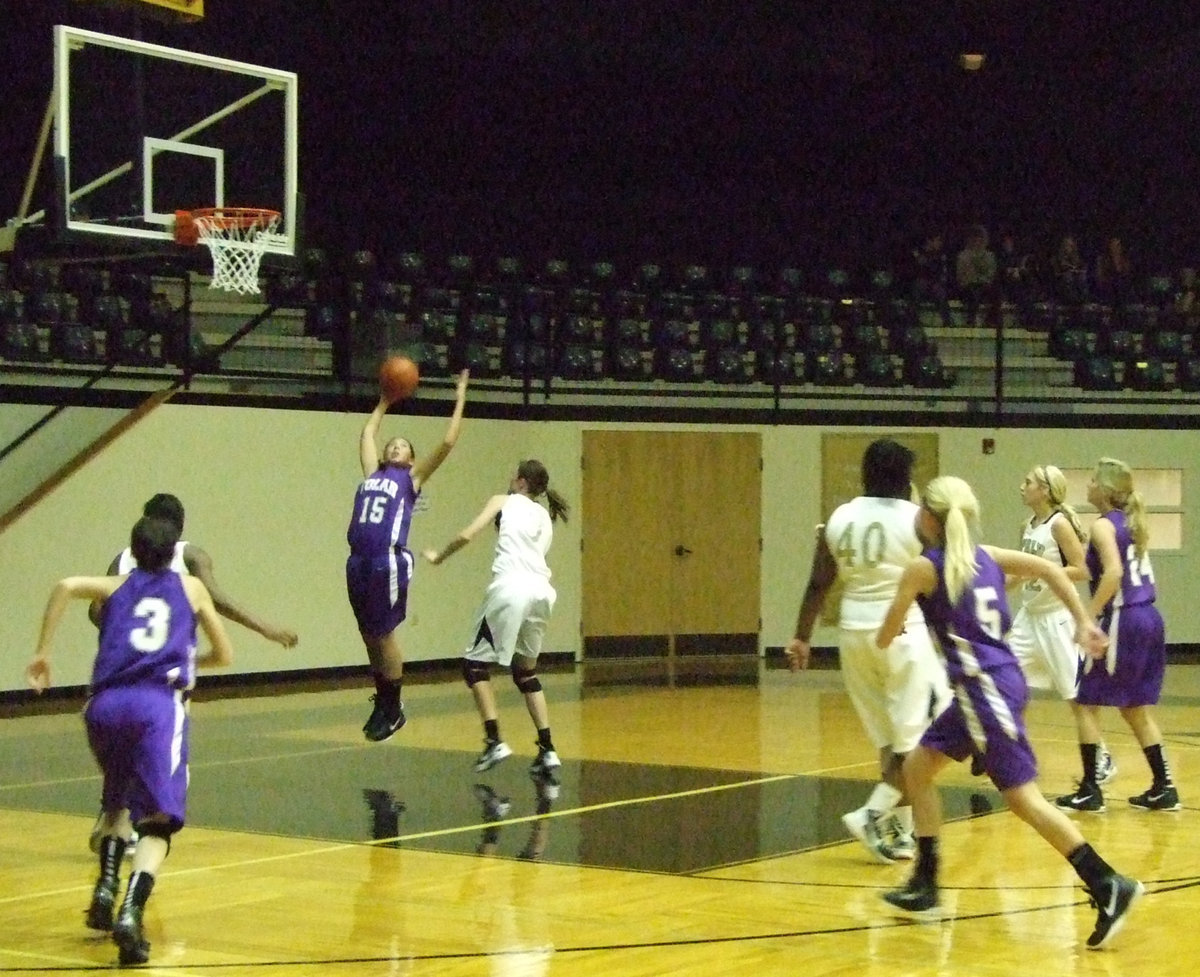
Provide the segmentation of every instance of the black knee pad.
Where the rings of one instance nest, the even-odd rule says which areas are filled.
[[[542,686],[535,670],[536,669],[524,669],[514,666],[512,670],[512,679],[517,688],[524,694],[538,692],[542,690]]]
[[[463,658],[462,672],[465,682],[469,688],[482,681],[488,681],[490,677],[489,669],[486,663]]]
[[[177,828],[171,823],[158,820],[148,820],[138,823],[134,827],[139,837],[158,837],[167,843],[168,854],[171,846],[171,839]]]

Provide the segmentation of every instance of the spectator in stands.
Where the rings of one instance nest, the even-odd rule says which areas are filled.
[[[1016,308],[1019,325],[1027,327],[1033,320],[1033,306],[1037,287],[1035,266],[1031,254],[1019,245],[1013,230],[1005,229],[1001,232],[997,256],[997,280],[1001,301],[1010,303]]]
[[[977,324],[980,310],[985,304],[994,307],[996,298],[997,255],[990,249],[987,229],[980,225],[973,225],[968,231],[964,245],[956,256],[956,283],[964,304],[965,324],[972,326]]]
[[[937,308],[944,323],[950,323],[948,300],[949,271],[943,236],[939,231],[927,236],[922,243],[911,252],[913,291],[913,300],[919,304],[932,304]]]
[[[1173,298],[1173,308],[1177,315],[1185,320],[1192,321],[1200,310],[1200,288],[1197,281],[1197,270],[1192,267],[1182,267],[1179,272],[1178,286]]]
[[[1132,300],[1133,280],[1132,265],[1120,237],[1112,234],[1107,240],[1105,247],[1097,258],[1095,272],[1096,298],[1116,310],[1122,309]]]
[[[1066,305],[1077,306],[1087,301],[1089,297],[1087,266],[1082,257],[1076,237],[1072,234],[1066,234],[1061,238],[1058,246],[1051,259],[1051,269],[1054,281],[1054,294],[1056,299]]]

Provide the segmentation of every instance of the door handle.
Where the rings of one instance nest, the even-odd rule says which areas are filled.
[[[674,549],[674,555],[681,557],[690,555],[693,551],[681,544],[678,544]]]

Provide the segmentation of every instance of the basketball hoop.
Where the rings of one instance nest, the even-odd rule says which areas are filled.
[[[176,212],[174,236],[177,243],[186,244],[204,243],[213,257],[213,273],[210,284],[211,288],[249,295],[260,292],[258,273],[260,262],[269,242],[279,236],[276,232],[281,216],[278,211],[259,208],[233,207],[212,207]]]

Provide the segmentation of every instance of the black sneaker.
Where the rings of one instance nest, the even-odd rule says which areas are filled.
[[[1140,809],[1158,811],[1176,811],[1182,808],[1175,786],[1170,785],[1163,787],[1152,786],[1149,790],[1128,799],[1131,805]]]
[[[102,882],[97,882],[86,915],[85,923],[88,928],[101,931],[111,931],[113,928],[115,889],[107,886]]]
[[[1097,786],[1081,782],[1074,793],[1058,797],[1055,802],[1056,807],[1063,810],[1093,813],[1103,813],[1107,810],[1102,793]]]
[[[1102,883],[1097,890],[1090,892],[1091,904],[1099,910],[1095,927],[1087,942],[1088,949],[1098,949],[1106,945],[1119,933],[1136,901],[1144,894],[1144,885],[1139,881],[1115,873]]]
[[[378,696],[373,696],[375,704],[371,714],[363,728],[364,735],[367,740],[375,742],[385,741],[406,724],[406,719],[402,702],[397,704],[394,712],[384,704],[380,703]]]
[[[144,937],[142,925],[142,908],[134,906],[124,906],[121,910],[112,929],[113,939],[119,949],[119,965],[124,966],[148,963],[150,944]]]
[[[881,897],[893,907],[916,917],[932,918],[940,914],[939,890],[935,884],[918,880],[914,875],[903,888],[887,891]]]

